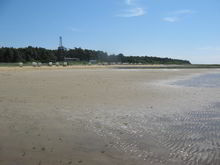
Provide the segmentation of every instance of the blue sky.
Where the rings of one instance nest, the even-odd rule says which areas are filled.
[[[19,47],[26,47],[28,45],[53,49],[57,49],[59,36],[63,36],[63,43],[65,47],[70,48],[79,47],[98,50],[103,50],[109,53],[123,53],[126,55],[144,55],[175,58],[188,59],[193,63],[220,63],[220,0],[0,0],[0,46]]]

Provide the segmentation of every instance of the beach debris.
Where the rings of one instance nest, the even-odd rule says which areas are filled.
[[[26,152],[23,152],[22,155],[23,158],[26,154]]]
[[[124,122],[126,123],[122,123],[126,126],[128,126],[128,123]]]
[[[82,163],[84,161],[80,160],[79,159],[78,163]]]

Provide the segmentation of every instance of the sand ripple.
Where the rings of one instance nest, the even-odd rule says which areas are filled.
[[[90,131],[94,131],[98,136],[102,136],[105,139],[109,146],[113,147],[122,152],[124,152],[141,159],[147,160],[153,164],[180,164],[195,165],[220,164],[220,108],[219,103],[212,106],[204,108],[202,111],[193,111],[181,114],[163,115],[159,115],[152,112],[138,110],[134,113],[117,113],[117,114],[99,110],[97,113],[87,114],[87,122],[83,121],[85,128]],[[80,120],[84,120],[82,116]]]

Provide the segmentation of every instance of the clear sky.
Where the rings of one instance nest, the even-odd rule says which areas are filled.
[[[187,59],[194,63],[220,63],[220,0],[0,0],[0,47],[4,46],[11,47],[21,47],[34,46],[55,49],[58,47],[58,40],[59,36],[63,36],[63,43],[65,47],[70,48],[78,47],[105,51],[109,53],[123,53],[126,55],[133,55],[144,56],[142,55],[177,58]]]

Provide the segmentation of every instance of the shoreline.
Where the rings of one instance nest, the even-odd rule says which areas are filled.
[[[153,65],[77,65],[59,66],[54,66],[56,65],[50,66],[45,66],[45,65],[38,67],[40,66],[33,67],[35,66],[22,66],[24,67],[16,66],[0,66],[0,71],[13,71],[32,70],[51,70],[70,69],[220,69],[220,65],[162,65],[157,64]]]

